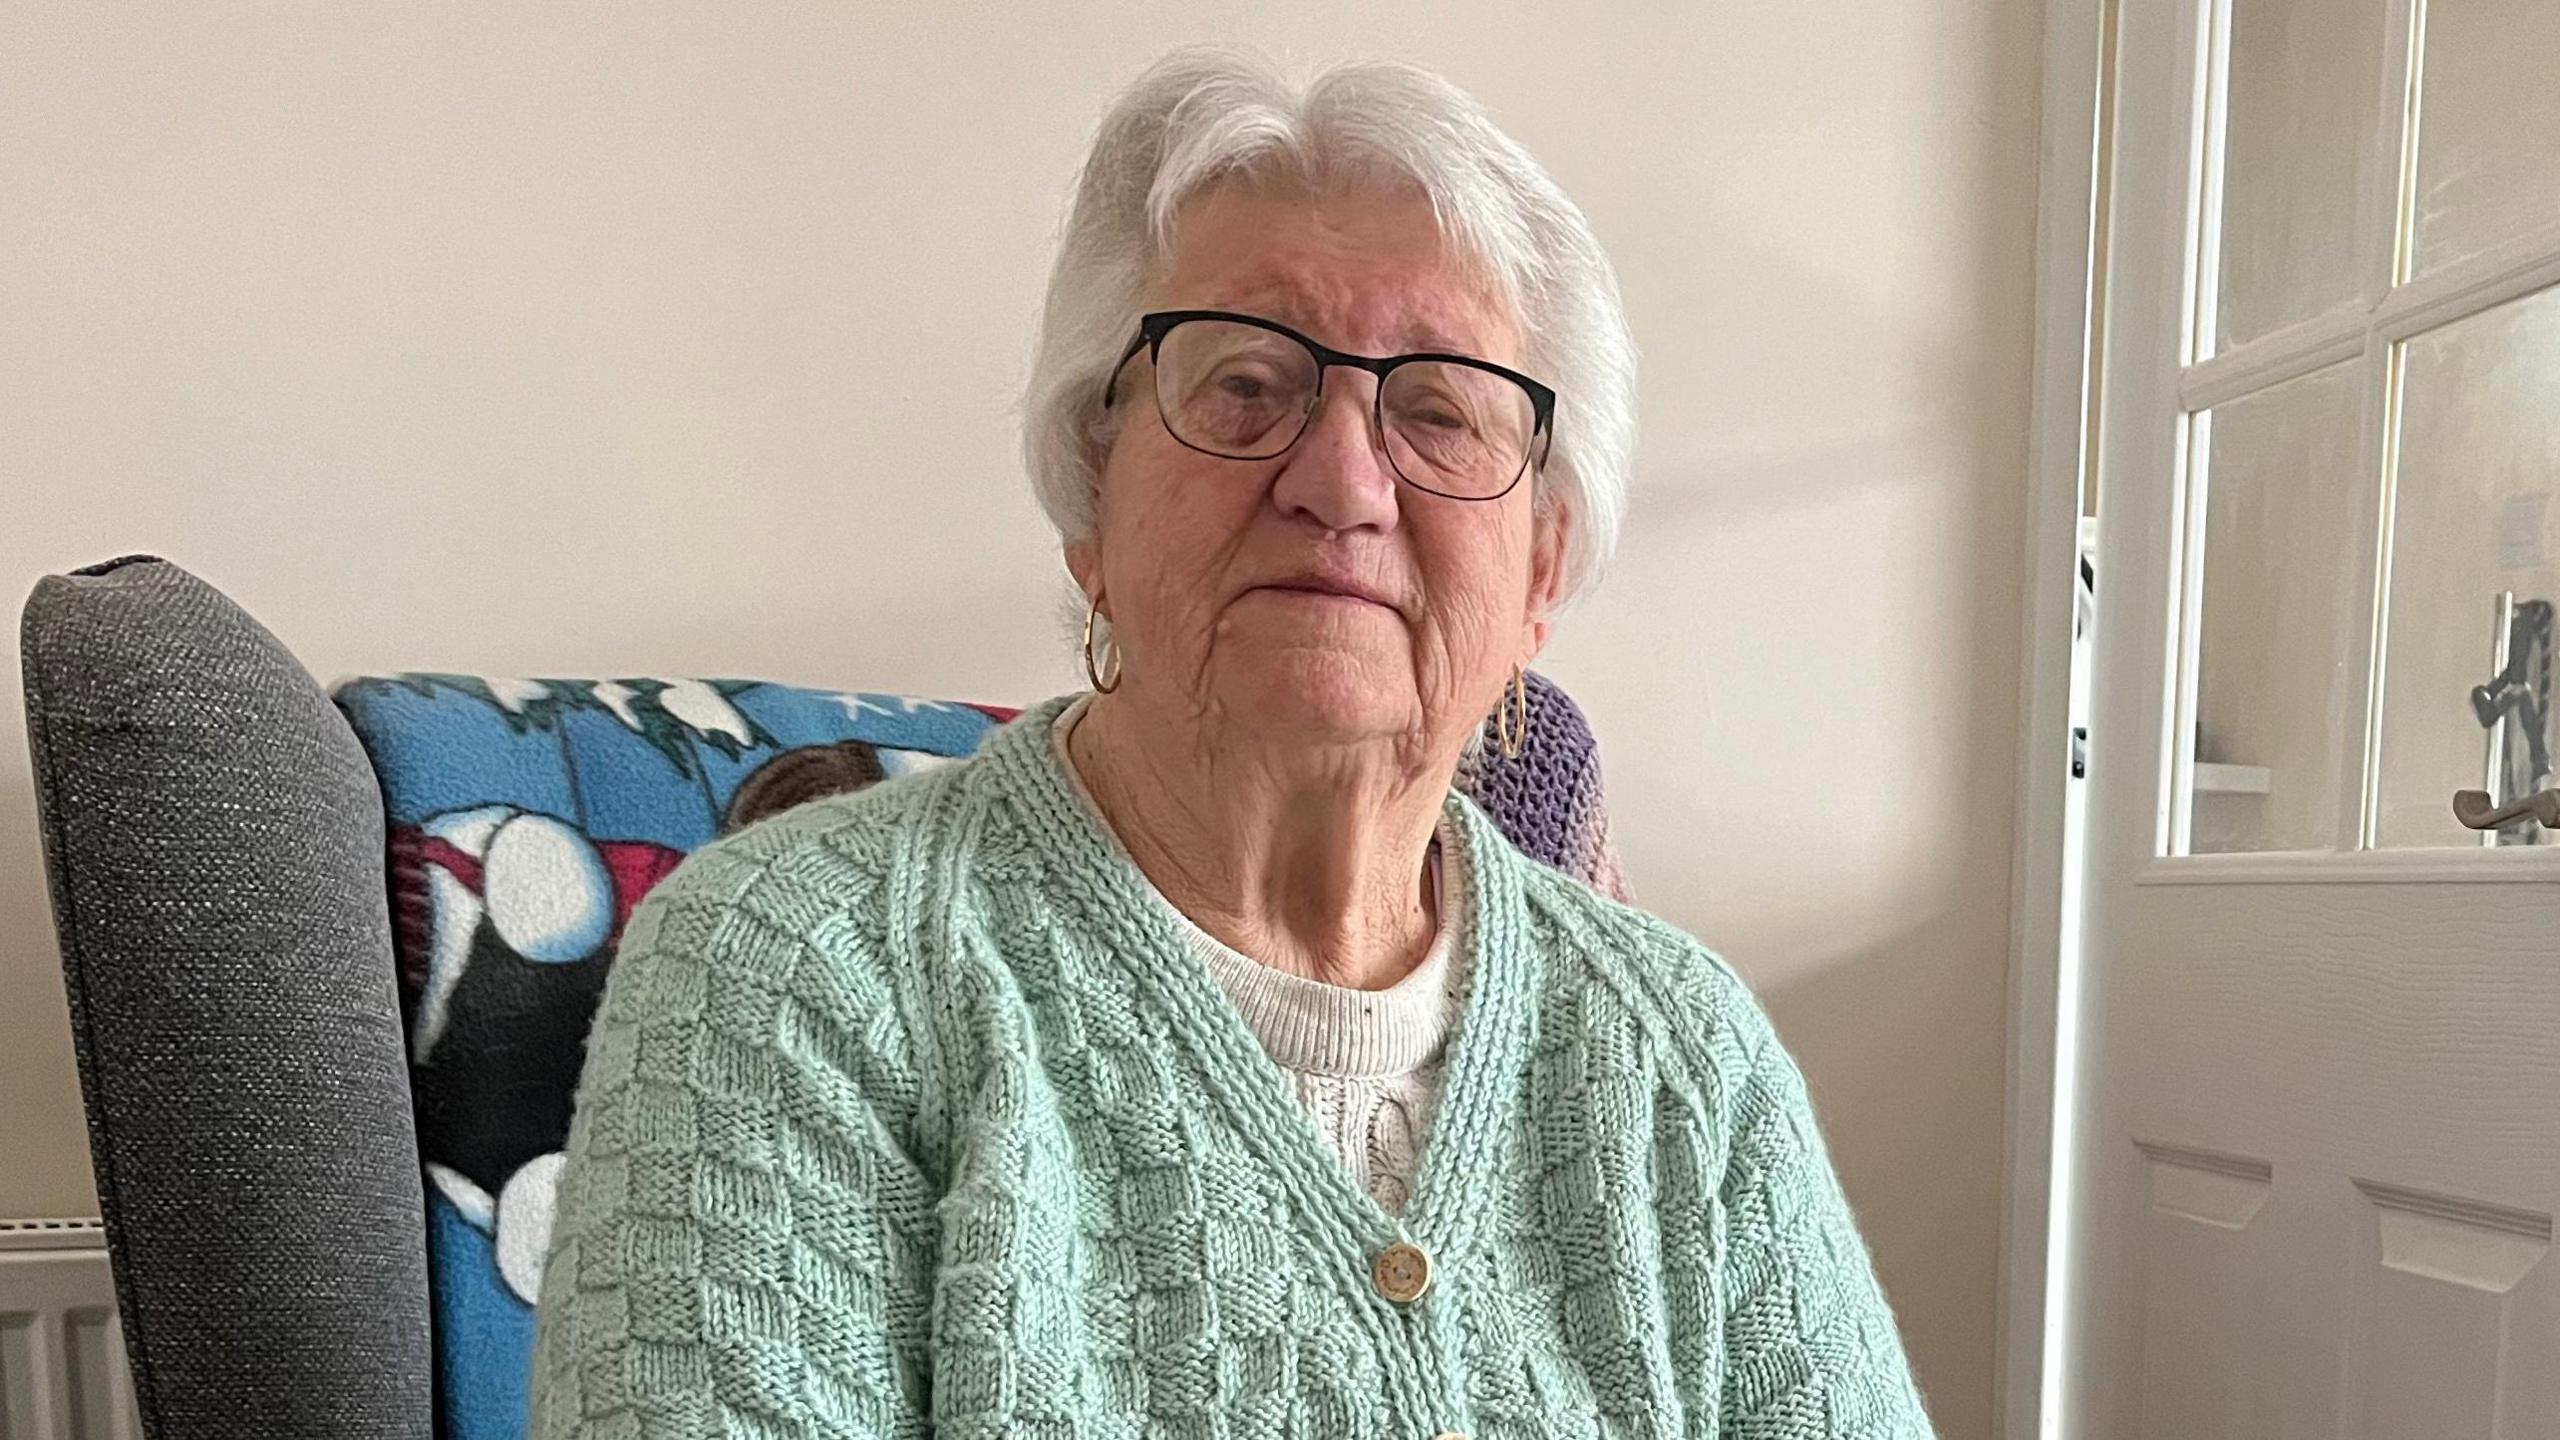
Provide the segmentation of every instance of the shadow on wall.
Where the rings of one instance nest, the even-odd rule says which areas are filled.
[[[1597,717],[1636,895],[1732,958],[1759,994],[1809,1081],[1828,1140],[1942,1435],[1989,1436],[1994,1428],[2014,802],[2021,743],[2017,685],[2031,411],[2038,29],[2031,6],[2001,4],[1940,95],[1898,97],[1918,126],[1969,136],[1975,154],[1923,177],[1942,194],[1900,193],[1872,166],[1874,220],[1837,238],[1734,234],[1738,216],[1707,208],[1637,215],[1646,226],[1687,226],[1738,287],[1661,269],[1630,278],[1629,304],[1652,376],[1689,376],[1688,396],[1647,395],[1644,480],[1617,579],[1560,628],[1558,673]],[[1779,147],[1866,123],[1842,113],[1764,116]],[[1704,286],[1718,324],[1650,333],[1646,316],[1682,313],[1673,286]],[[1638,206],[1714,190],[1661,187],[1626,197]],[[1854,214],[1845,195],[1808,199],[1804,214]],[[1781,333],[1784,346],[1736,342]]]
[[[1868,952],[1843,958],[1760,993],[1786,1044],[1807,1074],[1821,1126],[1940,1431],[1947,1436],[1988,1434],[1990,1338],[1995,1334],[2002,1155],[1996,1131],[1986,1147],[1980,1114],[2000,1111],[2007,1056],[1998,1046],[1944,1044],[1940,1036],[1981,1034],[1999,1018],[1982,1016],[1980,967],[1971,954],[1985,930],[1978,917],[1941,915]]]

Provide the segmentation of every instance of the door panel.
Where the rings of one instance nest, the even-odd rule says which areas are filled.
[[[2318,1357],[2335,1353],[2337,1306],[2301,1289],[2341,1285],[2343,1277],[2315,1262],[2325,1221],[2319,1210],[2320,1189],[2289,1173],[2280,1189],[2271,1163],[2218,1152],[2143,1144],[2152,1209],[2146,1233],[2142,1425],[2146,1434],[2202,1436],[2233,1440],[2318,1434],[2335,1412],[2335,1399],[2319,1381]]]
[[[2371,1181],[2357,1186],[2368,1211],[2358,1226],[2356,1328],[2351,1364],[2364,1436],[2515,1434],[2528,1418],[2555,1414],[2550,1356],[2522,1351],[2510,1338],[2550,1332],[2551,1322],[2550,1216]]]

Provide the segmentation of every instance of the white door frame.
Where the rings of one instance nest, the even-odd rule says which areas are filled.
[[[2037,1440],[2057,1434],[2061,1409],[2048,1403],[2062,1338],[2046,1332],[2070,1313],[2054,1296],[2053,1236],[2069,1233],[2055,1218],[2068,1197],[2055,1193],[2055,1115],[2067,1112],[2069,1035],[2061,1029],[2069,958],[2076,955],[2076,907],[2066,907],[2064,848],[2069,756],[2069,701],[2079,526],[2089,393],[2097,230],[2101,84],[2109,0],[2045,0],[2034,334],[2022,630],[2021,743],[2014,830],[2008,1060],[1996,1384],[1997,1433],[2005,1440]]]

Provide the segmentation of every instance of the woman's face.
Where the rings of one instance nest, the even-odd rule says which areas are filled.
[[[1096,536],[1068,547],[1068,564],[1088,596],[1098,591],[1124,662],[1121,697],[1206,722],[1294,732],[1312,745],[1390,738],[1434,756],[1449,754],[1491,712],[1515,663],[1526,663],[1542,645],[1559,575],[1565,515],[1537,512],[1534,474],[1495,501],[1452,500],[1400,483],[1372,426],[1377,378],[1342,366],[1325,370],[1321,401],[1293,449],[1266,461],[1217,458],[1182,445],[1163,426],[1144,350],[1120,374],[1114,405],[1122,419],[1102,465]],[[1274,320],[1336,349],[1369,356],[1440,350],[1519,367],[1519,338],[1507,317],[1446,253],[1426,198],[1381,189],[1315,192],[1295,183],[1228,181],[1195,198],[1180,212],[1174,256],[1145,309],[1219,309]]]

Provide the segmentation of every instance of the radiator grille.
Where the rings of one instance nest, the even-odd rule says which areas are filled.
[[[139,1440],[141,1431],[135,1412],[103,1230],[97,1220],[0,1219],[0,1436],[8,1440]]]

